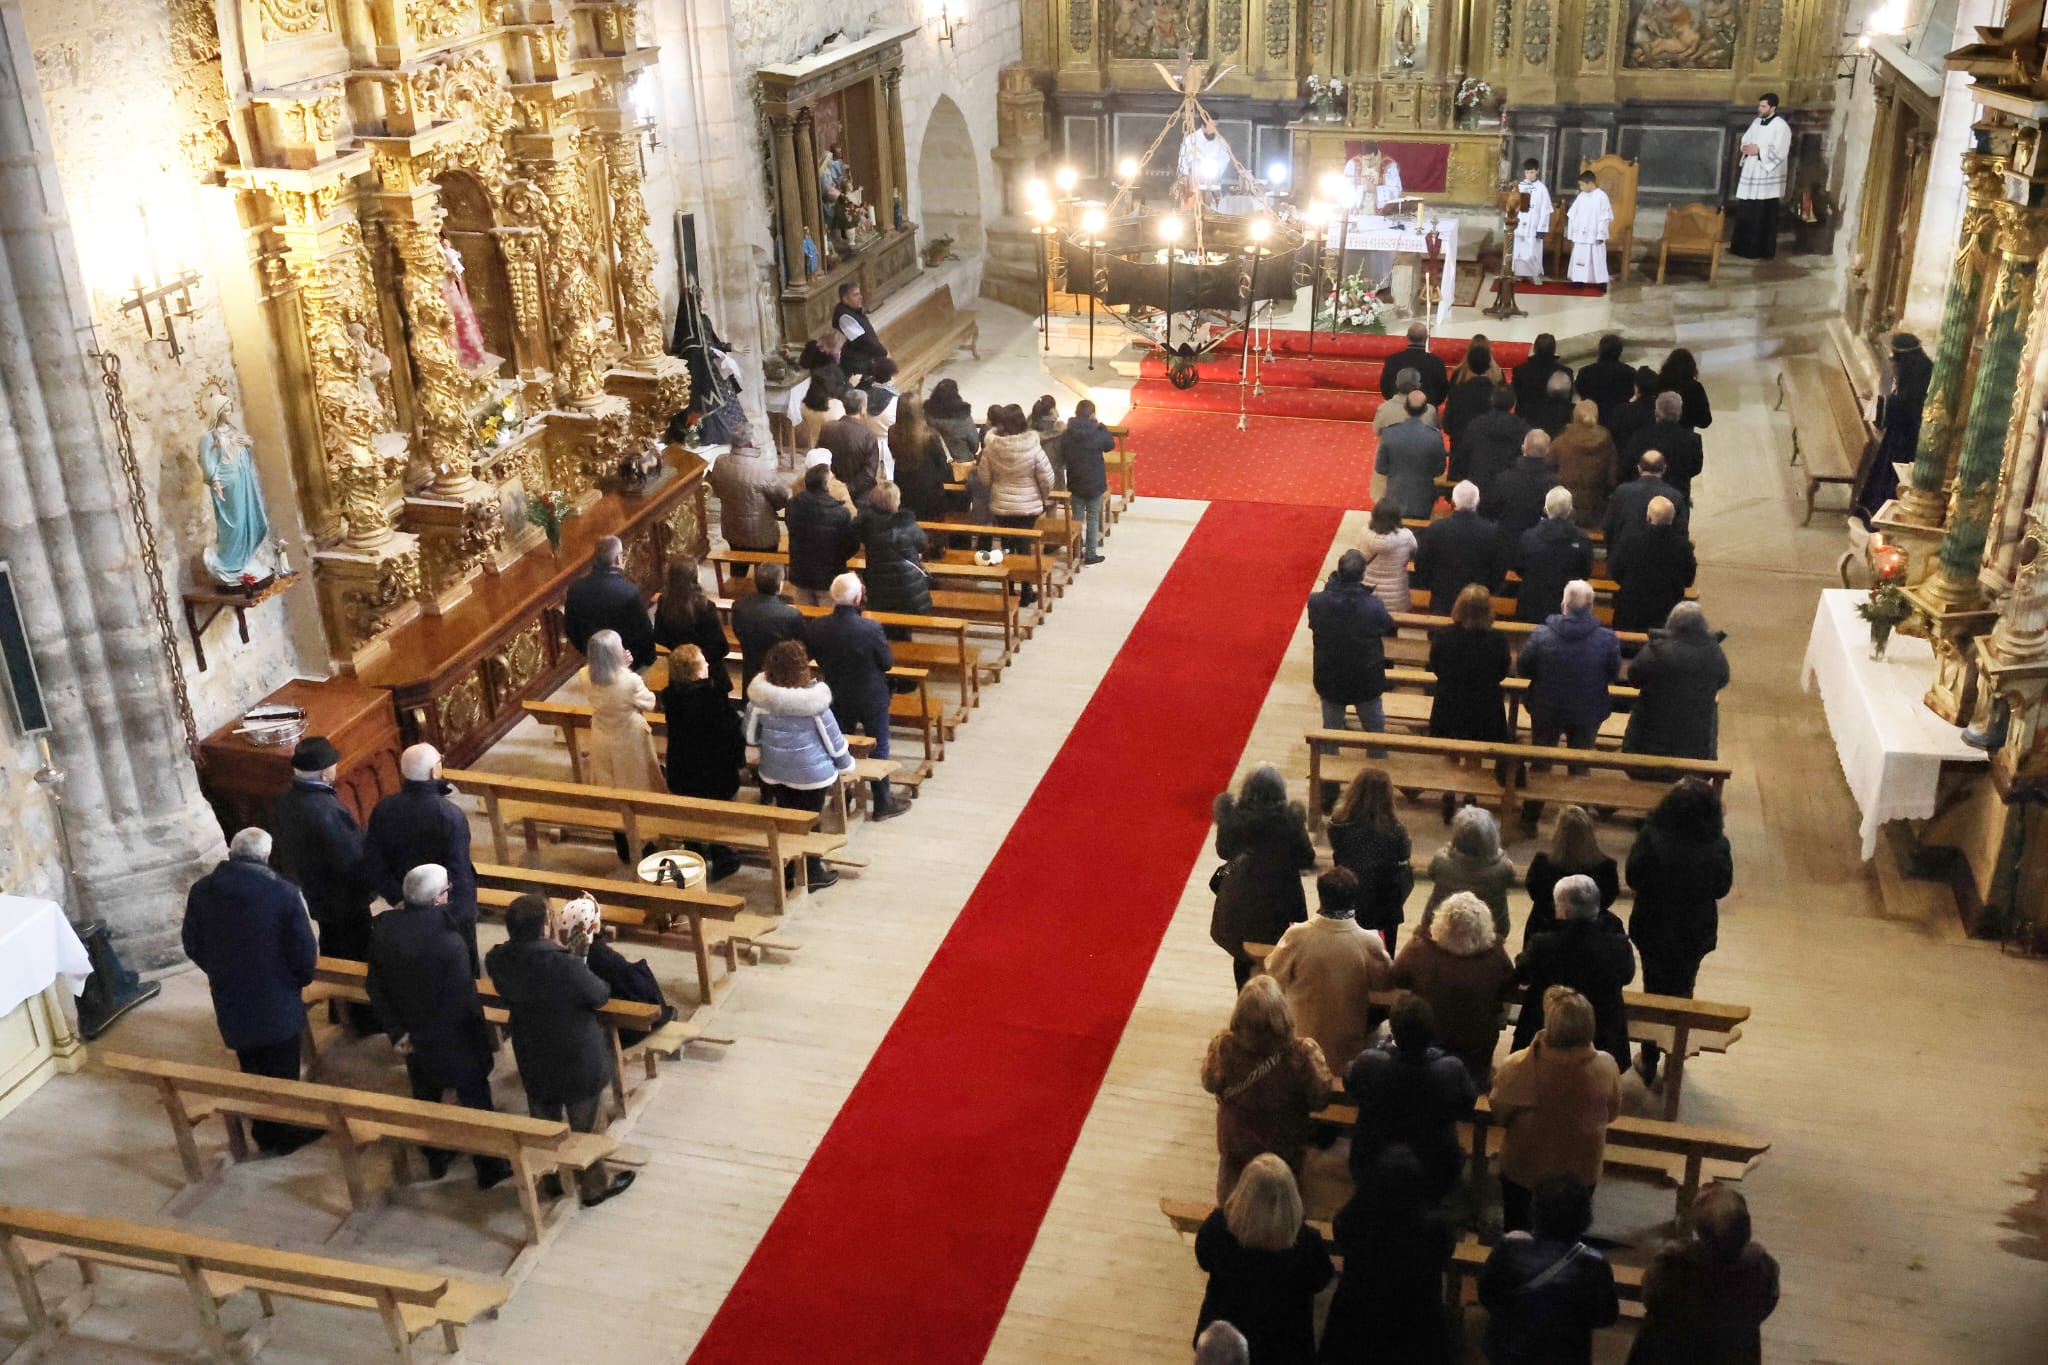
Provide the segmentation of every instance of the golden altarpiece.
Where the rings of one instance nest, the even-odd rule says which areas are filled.
[[[238,166],[227,174],[251,236],[303,521],[316,546],[312,561],[329,650],[361,680],[393,688],[405,730],[469,753],[517,716],[519,698],[567,668],[557,620],[563,584],[598,533],[626,535],[631,575],[652,586],[668,552],[701,549],[701,463],[677,451],[648,479],[626,457],[651,450],[688,395],[687,368],[667,355],[631,84],[656,56],[638,37],[634,4],[552,0],[234,0],[240,42],[225,44]],[[525,497],[558,490],[578,506],[558,556],[523,515]]]

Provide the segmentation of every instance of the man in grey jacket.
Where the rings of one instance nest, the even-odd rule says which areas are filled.
[[[717,459],[708,477],[719,502],[720,533],[730,549],[771,553],[782,547],[779,514],[790,498],[788,485],[778,469],[773,453],[755,447],[750,430],[736,431],[731,449]]]
[[[1387,478],[1386,494],[1400,506],[1403,516],[1427,519],[1438,497],[1435,480],[1445,471],[1447,456],[1442,433],[1423,419],[1430,406],[1426,395],[1420,389],[1404,396],[1408,416],[1380,433],[1374,472]]]

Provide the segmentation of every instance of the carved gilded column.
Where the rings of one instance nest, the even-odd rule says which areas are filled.
[[[1896,93],[1890,78],[1883,74],[1873,76],[1874,117],[1870,135],[1866,174],[1861,194],[1851,276],[1862,286],[1850,320],[1858,333],[1870,334],[1873,311],[1871,301],[1879,291],[1867,274],[1876,262],[1882,235],[1893,228],[1883,211],[1888,198],[1893,169],[1891,153],[1896,121]],[[1875,64],[1880,73],[1886,71],[1881,63]]]
[[[820,162],[815,142],[812,118],[808,109],[798,113],[795,132],[795,148],[798,164],[795,183],[805,228],[816,245],[822,266],[827,243],[823,228],[818,169]]]
[[[611,221],[617,264],[617,281],[622,302],[621,328],[629,361],[645,361],[665,354],[661,300],[653,281],[656,262],[636,135],[629,132],[607,132],[599,135],[606,162],[611,199]]]
[[[1900,489],[1898,519],[1931,528],[1943,525],[1958,454],[1957,421],[1970,401],[1979,345],[1983,334],[1981,323],[1997,228],[1996,208],[2003,190],[2004,159],[1971,151],[1963,156],[1967,193],[1924,413],[1915,457],[1908,483]]]
[[[793,286],[802,284],[805,278],[802,245],[804,221],[800,199],[793,125],[788,117],[776,116],[770,119],[776,166],[778,220],[782,239],[784,284]]]

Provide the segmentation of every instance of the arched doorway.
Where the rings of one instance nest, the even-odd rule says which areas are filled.
[[[932,111],[921,142],[918,171],[921,221],[926,244],[943,237],[953,238],[953,251],[964,259],[981,257],[985,246],[981,208],[980,169],[969,127],[959,107],[949,98],[941,95]]]

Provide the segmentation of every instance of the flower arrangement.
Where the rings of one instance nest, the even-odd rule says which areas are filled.
[[[535,494],[528,494],[525,499],[525,520],[543,530],[552,550],[560,552],[563,523],[577,514],[572,498],[560,490],[549,490]]]
[[[1871,555],[1874,580],[1865,600],[1857,605],[1857,614],[1871,626],[1872,659],[1883,660],[1891,632],[1912,615],[1912,606],[1903,589],[1903,582],[1907,569],[1907,557],[1897,546],[1883,545],[1873,549]]]
[[[475,421],[475,435],[479,448],[485,452],[495,451],[508,444],[523,429],[525,419],[516,394],[506,394],[500,401],[485,408]]]
[[[1373,281],[1368,280],[1362,272],[1356,272],[1335,289],[1326,303],[1325,319],[1333,319],[1335,326],[1342,329],[1378,334],[1386,333],[1391,306],[1378,297]]]
[[[1491,104],[1493,100],[1493,90],[1488,83],[1476,77],[1468,76],[1462,80],[1455,97],[1455,103],[1460,109],[1475,110]]]
[[[1338,102],[1343,98],[1346,87],[1341,79],[1311,73],[1306,79],[1305,84],[1311,103],[1311,117],[1317,121],[1332,122],[1339,121]]]

